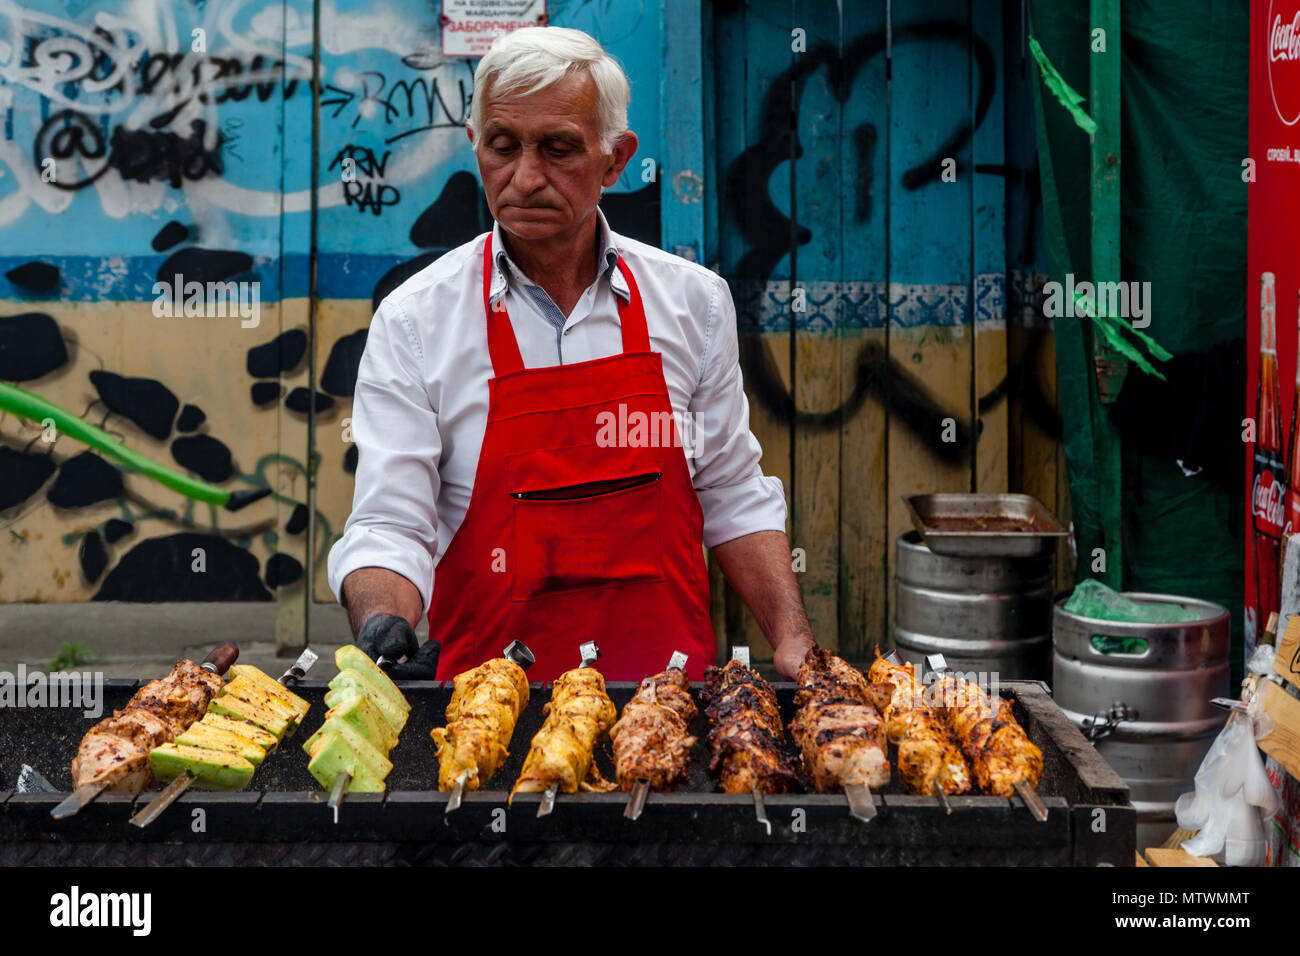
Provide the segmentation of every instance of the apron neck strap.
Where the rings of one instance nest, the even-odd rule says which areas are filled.
[[[490,299],[493,259],[492,255],[493,235],[489,233],[485,241],[483,261],[483,296],[487,325],[489,351],[495,377],[524,369],[517,342],[503,299],[493,308]],[[623,259],[619,256],[616,264],[628,285],[630,295],[627,303],[617,296],[623,347],[624,353],[650,351],[648,331],[643,303],[636,281]]]

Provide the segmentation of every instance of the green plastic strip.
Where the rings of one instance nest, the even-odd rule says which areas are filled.
[[[1097,131],[1097,124],[1086,111],[1078,105],[1086,100],[1069,85],[1051,63],[1035,38],[1031,35],[1028,40],[1029,46],[1041,72],[1044,83],[1057,99],[1070,113],[1079,127],[1091,135]]]
[[[59,431],[115,459],[132,469],[191,499],[214,505],[224,505],[230,500],[231,492],[186,476],[154,461],[124,445],[102,430],[43,398],[16,386],[0,382],[0,409],[36,423],[52,420]]]

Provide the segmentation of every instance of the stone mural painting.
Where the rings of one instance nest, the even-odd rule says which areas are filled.
[[[490,226],[465,134],[475,61],[440,56],[437,2],[325,0],[314,25],[312,3],[262,0],[0,0],[0,596],[0,601],[300,600],[312,574],[314,600],[333,600],[324,582],[324,557],[349,513],[356,454],[348,426],[356,372],[373,307],[407,275]],[[602,39],[633,76],[632,120],[648,156],[658,148],[658,19],[638,2],[551,0],[549,22],[583,28]],[[607,195],[606,210],[621,231],[657,242],[659,187],[630,174]],[[52,416],[23,415],[22,402],[48,403]],[[124,455],[140,455],[169,472],[134,467]],[[313,107],[313,62],[319,61],[320,102]],[[220,506],[232,491],[243,507]]]

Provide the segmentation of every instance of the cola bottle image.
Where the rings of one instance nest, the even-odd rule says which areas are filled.
[[[1252,497],[1254,552],[1256,587],[1256,632],[1262,634],[1270,613],[1279,609],[1279,564],[1280,542],[1285,522],[1286,477],[1281,429],[1276,332],[1276,299],[1274,274],[1265,271],[1261,276],[1261,334]]]

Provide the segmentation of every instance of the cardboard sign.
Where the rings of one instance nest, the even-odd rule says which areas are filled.
[[[1283,638],[1277,646],[1273,666],[1274,671],[1294,686],[1300,689],[1300,614],[1293,614],[1288,622]]]
[[[442,55],[450,57],[482,57],[498,37],[523,27],[546,25],[546,0],[443,0],[440,22],[442,29]]]
[[[1266,735],[1257,739],[1258,746],[1294,777],[1300,778],[1300,702],[1272,681],[1261,681],[1264,695],[1265,711],[1274,719],[1274,728]]]

